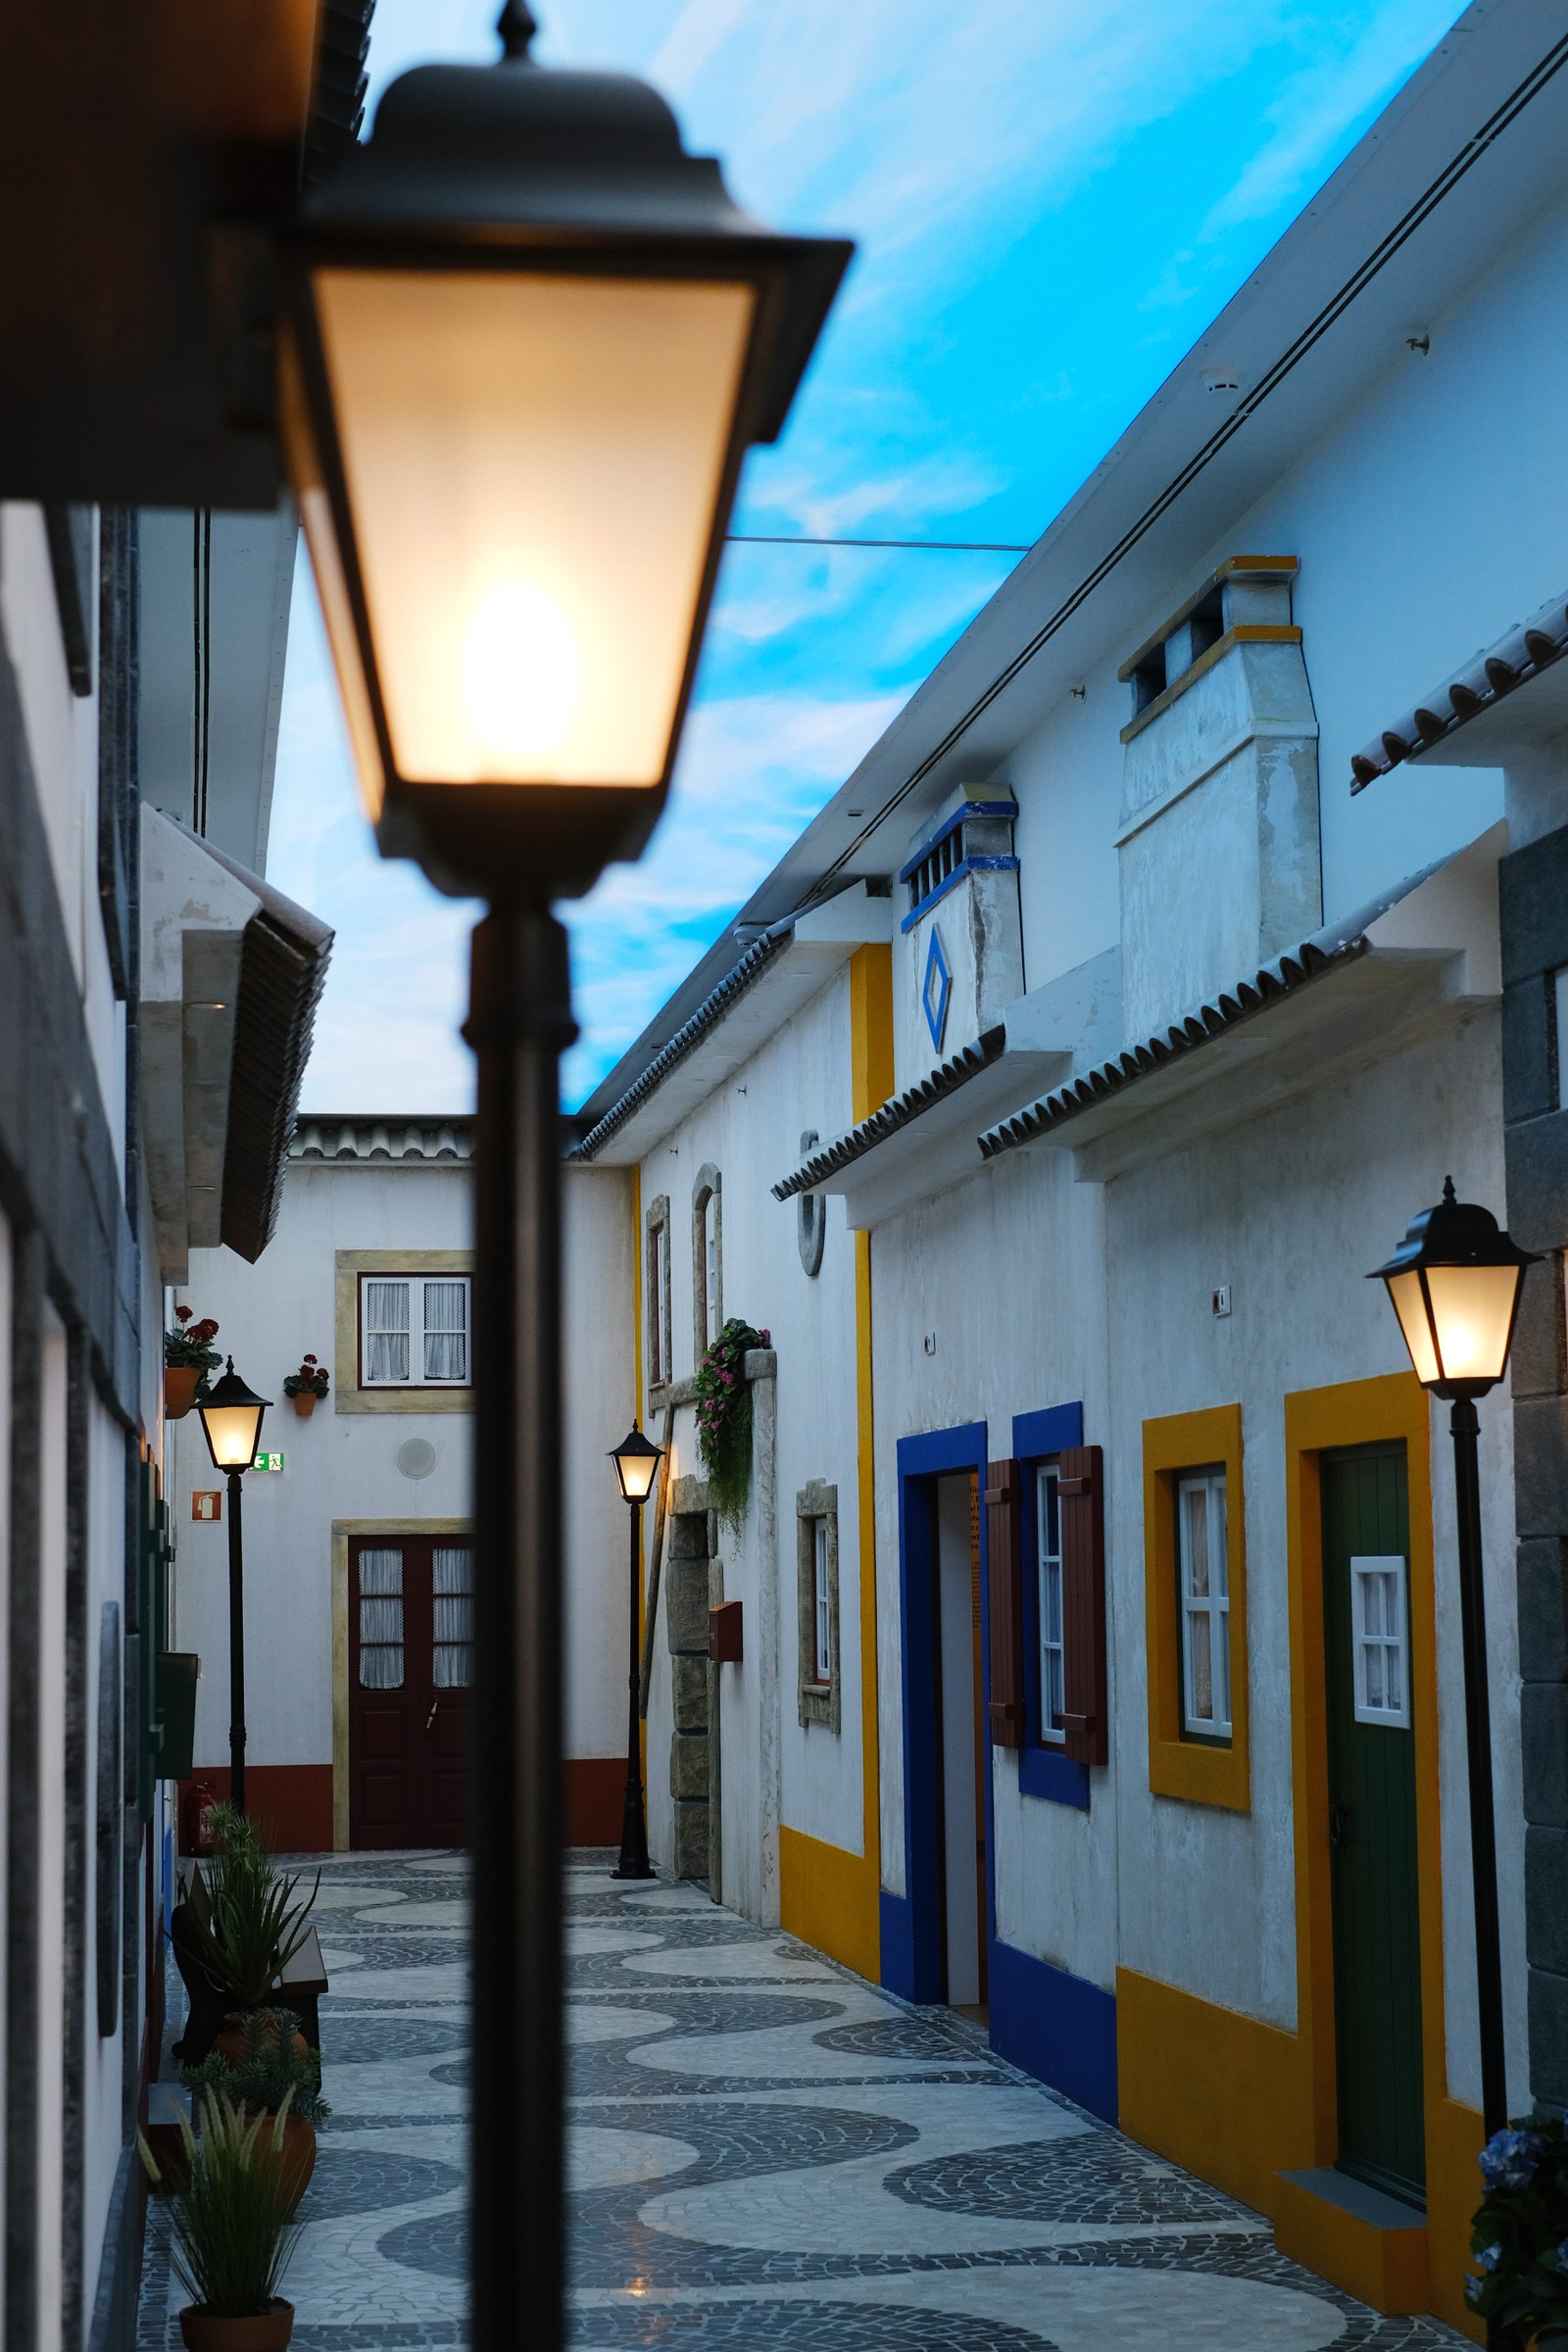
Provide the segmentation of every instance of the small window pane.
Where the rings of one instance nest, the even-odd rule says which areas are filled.
[[[433,1686],[438,1689],[469,1688],[473,1678],[472,1551],[470,1546],[434,1546],[432,1557],[433,1620]]]
[[[1230,1637],[1225,1478],[1223,1472],[1198,1473],[1179,1481],[1177,1509],[1182,1642],[1181,1676],[1185,1729],[1205,1737],[1228,1737],[1231,1727]]]
[[[1056,1745],[1064,1741],[1064,1654],[1062,1574],[1060,1552],[1058,1470],[1054,1463],[1040,1467],[1036,1479],[1037,1587],[1040,1655],[1039,1702],[1041,1739]]]
[[[822,1684],[830,1681],[832,1669],[831,1639],[831,1601],[827,1522],[819,1517],[813,1523],[814,1671],[814,1679]]]
[[[429,1381],[466,1381],[467,1377],[467,1284],[464,1281],[425,1282],[424,1287],[424,1376]]]
[[[1353,1556],[1349,1561],[1355,1721],[1385,1729],[1408,1730],[1410,1725],[1405,1648],[1406,1642],[1405,1562],[1397,1555]]]
[[[404,1687],[404,1633],[403,1553],[399,1547],[362,1549],[359,1559],[359,1591],[360,1685],[369,1690],[394,1690]]]

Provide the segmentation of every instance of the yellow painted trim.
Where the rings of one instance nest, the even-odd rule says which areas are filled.
[[[880,1827],[871,1275],[870,1235],[861,1231],[853,1236],[857,1349],[858,1545],[862,1802],[861,1851],[857,1855],[781,1824],[779,1838],[781,1925],[876,1983],[880,1975]],[[858,947],[850,960],[852,1122],[858,1124],[891,1097],[894,1082],[892,951],[886,942]]]
[[[1480,2115],[1447,2095],[1434,1550],[1431,1505],[1431,1411],[1428,1397],[1411,1372],[1287,1395],[1285,1408],[1299,2029],[1307,2054],[1317,2164],[1333,2164],[1338,2152],[1335,1993],[1332,1924],[1319,1458],[1329,1448],[1403,1441],[1407,1462],[1420,1964],[1423,2013],[1423,2092],[1427,2162],[1429,2310],[1481,2339],[1461,2298],[1470,2222],[1479,2194]]]
[[[396,1519],[344,1519],[331,1522],[330,1554],[330,1594],[332,1665],[332,1785],[333,1851],[350,1851],[349,1739],[348,1544],[352,1537],[409,1534],[427,1536],[472,1534],[474,1525],[469,1518],[435,1518],[419,1520],[407,1515]]]
[[[1241,1811],[1250,1810],[1249,1676],[1242,1407],[1232,1404],[1145,1421],[1143,1437],[1150,1788],[1155,1794]],[[1175,1482],[1179,1473],[1215,1464],[1224,1465],[1226,1480],[1232,1735],[1228,1745],[1211,1744],[1181,1736],[1181,1674],[1177,1611]]]
[[[334,1261],[334,1393],[327,1401],[332,1412],[406,1416],[427,1412],[472,1414],[472,1389],[362,1389],[359,1384],[359,1278],[365,1273],[473,1274],[474,1262],[471,1250],[336,1250]]]
[[[783,1929],[843,1963],[872,1983],[878,1982],[880,1964],[879,1906],[873,1886],[868,1897],[869,1877],[864,1857],[816,1839],[782,1824],[779,1833],[781,1922]]]
[[[1122,2131],[1259,2211],[1270,2212],[1275,2176],[1281,2171],[1304,2169],[1314,2163],[1303,2055],[1298,2035],[1126,1968],[1116,1969],[1118,2119]]]
[[[1273,2184],[1272,2214],[1278,2250],[1386,2314],[1417,2314],[1431,2310],[1429,2236],[1425,2224],[1412,2208],[1409,2227],[1387,2230],[1362,2219],[1298,2181],[1279,2177]]]
[[[1119,682],[1127,682],[1141,663],[1169,638],[1214,588],[1230,578],[1244,576],[1292,579],[1299,570],[1298,559],[1292,556],[1257,556],[1240,555],[1227,560],[1201,581],[1166,620],[1120,665],[1116,674]]]

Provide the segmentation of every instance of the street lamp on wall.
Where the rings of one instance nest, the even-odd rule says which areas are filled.
[[[1446,1181],[1442,1201],[1412,1219],[1403,1242],[1372,1277],[1385,1281],[1418,1378],[1431,1393],[1449,1401],[1453,1444],[1484,2121],[1488,2137],[1506,2124],[1506,2079],[1479,1481],[1477,1400],[1504,1378],[1526,1268],[1535,1258],[1517,1247],[1483,1205],[1456,1200],[1451,1178]]]
[[[562,1597],[559,1056],[574,1036],[565,936],[550,906],[587,891],[608,861],[638,855],[664,805],[745,447],[777,437],[851,252],[845,241],[779,236],[735,207],[712,160],[687,156],[665,102],[635,78],[540,69],[527,54],[536,26],[523,0],[506,0],[496,67],[420,67],[391,85],[367,145],[355,148],[278,242],[277,425],[310,548],[362,786],[382,854],[416,858],[439,889],[489,901],[474,937],[467,1038],[477,1054],[474,1502],[476,1561],[472,1786],[474,2003],[488,2041],[471,2099],[471,2326],[476,2352],[511,2352],[519,2277],[528,2282],[530,2339],[545,2352],[562,2341]]]
[[[240,1815],[246,1812],[245,1758],[246,1754],[243,1595],[242,1476],[256,1461],[262,1425],[270,1401],[259,1396],[235,1372],[231,1355],[223,1374],[197,1407],[214,1466],[226,1476],[230,1673],[230,1802]]]
[[[647,1880],[656,1876],[649,1861],[640,1738],[642,1507],[652,1491],[663,1451],[643,1434],[635,1420],[631,1432],[611,1454],[622,1497],[630,1506],[628,1726],[627,1735],[627,1768],[620,1851],[613,1877],[620,1880]]]

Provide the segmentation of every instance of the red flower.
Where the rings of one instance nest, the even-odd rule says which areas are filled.
[[[307,1353],[302,1360],[305,1365],[315,1365],[318,1361],[317,1356],[313,1353]]]
[[[193,1310],[188,1304],[176,1304],[174,1308],[175,1317],[182,1324],[190,1320]]]

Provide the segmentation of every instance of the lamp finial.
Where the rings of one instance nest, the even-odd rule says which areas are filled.
[[[1446,1204],[1454,1202],[1456,1199],[1455,1191],[1451,1175],[1446,1175],[1445,1181],[1443,1198]]]
[[[503,46],[506,62],[532,63],[527,52],[539,29],[538,22],[524,0],[505,0],[496,27]]]

